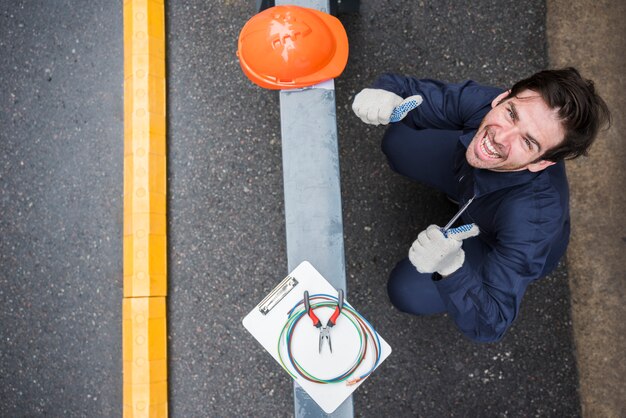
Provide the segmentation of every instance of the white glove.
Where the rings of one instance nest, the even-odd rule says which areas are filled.
[[[474,224],[470,224],[448,230],[445,236],[439,226],[432,225],[420,233],[412,245],[409,251],[409,259],[420,273],[430,273],[437,272],[443,276],[448,276],[460,268],[464,264],[465,254],[462,248],[462,240],[479,235],[479,227]]]
[[[352,107],[354,113],[365,123],[375,125],[387,125],[390,121],[396,122],[402,119],[411,110],[418,106],[422,103],[422,97],[418,95],[405,99],[394,93],[381,89],[375,89],[367,88],[356,94]]]

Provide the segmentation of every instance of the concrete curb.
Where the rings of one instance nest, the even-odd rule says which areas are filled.
[[[124,154],[123,273],[124,278],[122,312],[123,392],[123,417],[168,417],[167,311],[167,195],[166,111],[165,8],[163,3],[156,0],[125,0],[123,13],[124,31]]]
[[[625,63],[626,41],[626,3],[620,2],[577,0],[547,0],[547,29],[550,63],[552,67],[576,66],[585,77],[593,79],[601,95],[612,110],[613,124],[611,130],[602,134],[593,148],[590,157],[568,162],[568,171],[571,187],[572,237],[567,256],[572,300],[572,313],[583,417],[626,417],[626,387],[623,383],[626,367],[623,353],[626,346],[626,306],[624,260],[626,245],[626,227],[622,216],[626,212],[625,177],[626,144],[621,136],[626,124],[623,110],[626,106],[624,92],[626,85],[622,76]]]

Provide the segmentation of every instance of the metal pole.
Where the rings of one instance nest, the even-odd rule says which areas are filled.
[[[336,119],[334,82],[330,80],[314,87],[300,90],[281,90],[280,95],[281,126],[288,270],[292,270],[303,261],[308,260],[334,287],[346,290],[345,266]],[[351,396],[332,414],[326,414],[299,385],[294,384],[294,397],[295,417],[300,418],[326,417],[353,418],[353,405]],[[306,1],[276,2],[276,4],[293,4],[329,12],[328,0],[320,1]]]

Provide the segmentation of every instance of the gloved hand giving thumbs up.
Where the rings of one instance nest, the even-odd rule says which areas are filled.
[[[385,125],[391,122],[396,122],[405,117],[408,112],[419,106],[422,102],[422,97],[418,95],[412,96],[405,99],[394,93],[381,89],[376,89],[366,88],[356,95],[353,103],[352,108],[356,115],[365,123],[375,125]]]
[[[419,272],[424,273],[430,273],[437,272],[443,276],[451,275],[463,265],[465,258],[465,254],[462,248],[462,240],[479,235],[479,228],[474,224],[469,224],[443,232],[439,226],[432,225],[420,233],[412,245],[409,251],[409,259]]]

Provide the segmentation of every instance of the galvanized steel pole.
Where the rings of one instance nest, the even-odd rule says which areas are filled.
[[[329,81],[303,90],[281,90],[280,95],[281,125],[288,271],[292,270],[303,261],[307,260],[336,288],[346,289],[344,248],[336,119],[334,81]],[[294,386],[295,417],[324,417],[353,418],[353,405],[351,396],[332,414],[326,414],[308,395],[296,382]],[[325,1],[276,1],[276,5],[289,4],[312,8],[329,13],[329,2]]]

